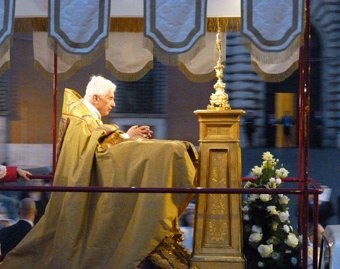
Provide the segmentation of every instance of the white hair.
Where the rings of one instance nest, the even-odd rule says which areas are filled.
[[[107,79],[101,76],[97,76],[93,75],[90,79],[89,83],[87,84],[86,91],[84,98],[85,99],[89,101],[91,100],[94,95],[104,96],[108,94],[109,93],[114,93],[116,90],[116,86],[114,83]]]

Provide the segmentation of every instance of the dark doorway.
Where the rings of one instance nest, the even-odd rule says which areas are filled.
[[[310,80],[310,108],[311,106],[310,115],[310,146],[312,147],[321,146],[322,140],[320,128],[320,124],[319,117],[322,117],[321,111],[320,76],[321,69],[320,66],[320,55],[321,47],[318,36],[312,26],[311,31],[311,50],[310,65],[311,69]],[[274,127],[273,126],[273,115],[275,115],[276,125],[276,132],[280,123],[280,118],[277,118],[278,114],[275,101],[277,97],[277,93],[291,93],[296,95],[295,109],[298,116],[298,105],[299,83],[299,70],[296,70],[289,78],[281,82],[274,83],[266,82],[266,125],[265,130],[267,141],[267,146],[269,147],[280,146],[277,139],[278,131],[273,138]],[[295,120],[295,127],[298,131],[298,117]],[[293,140],[297,141],[295,136]],[[293,135],[297,136],[297,132]]]

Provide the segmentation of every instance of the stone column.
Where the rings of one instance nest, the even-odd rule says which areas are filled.
[[[245,268],[245,262],[242,251],[242,234],[243,234],[241,217],[241,194],[199,194],[197,200],[195,222],[194,242],[191,268],[196,269],[232,269]],[[198,116],[199,124],[199,155],[198,186],[208,188],[241,188],[241,159],[240,136],[240,119],[244,112],[243,110],[226,110],[222,111],[202,110],[198,110],[194,112]]]

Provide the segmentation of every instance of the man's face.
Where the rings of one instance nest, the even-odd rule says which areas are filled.
[[[108,93],[108,94],[104,96],[94,95],[92,99],[93,99],[92,102],[101,115],[102,117],[107,116],[108,116],[111,110],[115,107],[114,94],[112,93]]]

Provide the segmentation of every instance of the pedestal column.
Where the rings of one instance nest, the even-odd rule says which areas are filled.
[[[199,194],[197,198],[193,253],[191,262],[192,268],[199,269],[232,269],[245,268],[245,263],[242,252],[242,245],[241,194]],[[198,110],[194,112],[198,116],[199,124],[199,147],[200,145],[199,153],[198,184],[200,187],[213,188],[239,188],[242,186],[241,181],[241,160],[240,137],[240,119],[244,112],[243,110],[226,110],[220,111],[202,110]]]

